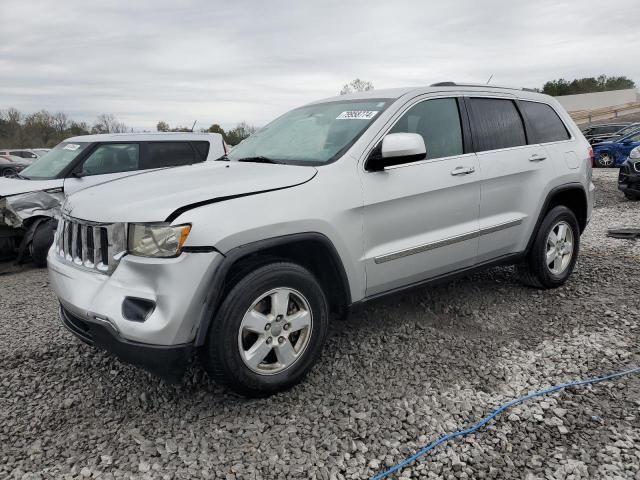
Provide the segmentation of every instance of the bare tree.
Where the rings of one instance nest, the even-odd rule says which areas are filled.
[[[168,123],[164,121],[159,121],[157,124],[156,128],[158,132],[168,132],[170,129],[170,127]]]
[[[356,78],[349,83],[344,85],[342,89],[339,93],[342,95],[358,92],[373,90],[375,88],[371,82],[363,80]]]
[[[97,118],[92,128],[92,133],[126,133],[129,129],[124,123],[118,122],[114,115],[110,114],[100,114]]]
[[[28,139],[36,145],[39,146],[48,146],[55,141],[56,132],[54,115],[45,110],[41,110],[25,117],[24,124],[24,129]]]
[[[63,112],[58,111],[53,115],[53,119],[54,127],[58,135],[60,136],[64,135],[64,132],[70,127],[70,122],[68,116]]]

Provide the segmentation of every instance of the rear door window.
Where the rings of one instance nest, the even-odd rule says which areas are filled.
[[[143,168],[158,168],[174,166],[189,165],[196,162],[196,158],[194,150],[189,142],[150,142],[146,144],[146,154]]]
[[[463,141],[459,111],[456,98],[443,98],[423,101],[412,107],[403,115],[388,133],[419,133],[424,139],[428,159],[439,158],[463,154]]]
[[[133,171],[139,169],[139,145],[136,143],[106,143],[99,146],[83,161],[80,173],[84,176],[100,175],[120,172]]]
[[[468,98],[467,103],[472,122],[474,146],[477,152],[522,146],[527,144],[524,124],[513,100],[493,98]]]
[[[532,137],[529,143],[544,143],[567,140],[571,137],[570,136],[564,124],[552,107],[546,104],[536,102],[524,101],[520,101],[520,106],[523,113],[527,119],[530,127]]]

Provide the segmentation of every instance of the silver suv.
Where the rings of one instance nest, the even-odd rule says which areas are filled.
[[[581,235],[590,219],[593,202],[591,146],[555,99],[525,90],[442,83],[429,87],[372,91],[326,99],[289,111],[253,135],[216,162],[144,173],[83,190],[67,198],[48,262],[52,285],[60,301],[60,319],[77,337],[167,378],[179,379],[193,353],[197,353],[210,377],[249,397],[268,395],[299,382],[319,358],[331,318],[340,315],[352,306],[384,295],[492,265],[516,263],[524,281],[540,289],[561,286],[574,269]]]

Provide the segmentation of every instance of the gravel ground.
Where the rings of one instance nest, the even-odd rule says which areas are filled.
[[[321,479],[366,478],[387,468],[443,433],[478,420],[507,399],[561,382],[640,365],[640,297],[637,293],[640,252],[637,241],[606,238],[606,228],[614,224],[640,224],[640,203],[627,202],[615,189],[616,170],[595,170],[599,198],[573,278],[562,288],[542,292],[520,286],[509,267],[494,269],[438,287],[419,289],[368,304],[343,322],[335,322],[322,359],[304,384],[265,400],[247,400],[232,395],[208,381],[195,367],[182,385],[172,386],[76,341],[57,323],[56,304],[44,271],[30,269],[0,277],[0,478],[208,478],[239,479],[310,478]],[[569,390],[515,407],[478,433],[442,446],[401,473],[397,478],[490,478],[561,479],[606,478],[640,480],[640,375],[613,382]]]

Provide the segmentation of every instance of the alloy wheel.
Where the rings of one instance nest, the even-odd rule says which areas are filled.
[[[607,153],[603,153],[599,155],[599,165],[603,167],[612,167],[614,163],[614,160],[611,154]]]
[[[574,239],[573,232],[568,223],[564,221],[560,221],[554,225],[547,236],[546,247],[546,265],[550,272],[555,275],[561,275],[567,269],[571,262],[573,256],[574,246]]]
[[[311,336],[313,318],[309,302],[300,292],[289,288],[276,288],[265,293],[255,300],[242,319],[238,335],[238,345],[241,357],[245,365],[254,372],[263,375],[271,375],[279,373],[293,365],[303,354],[307,347]]]

